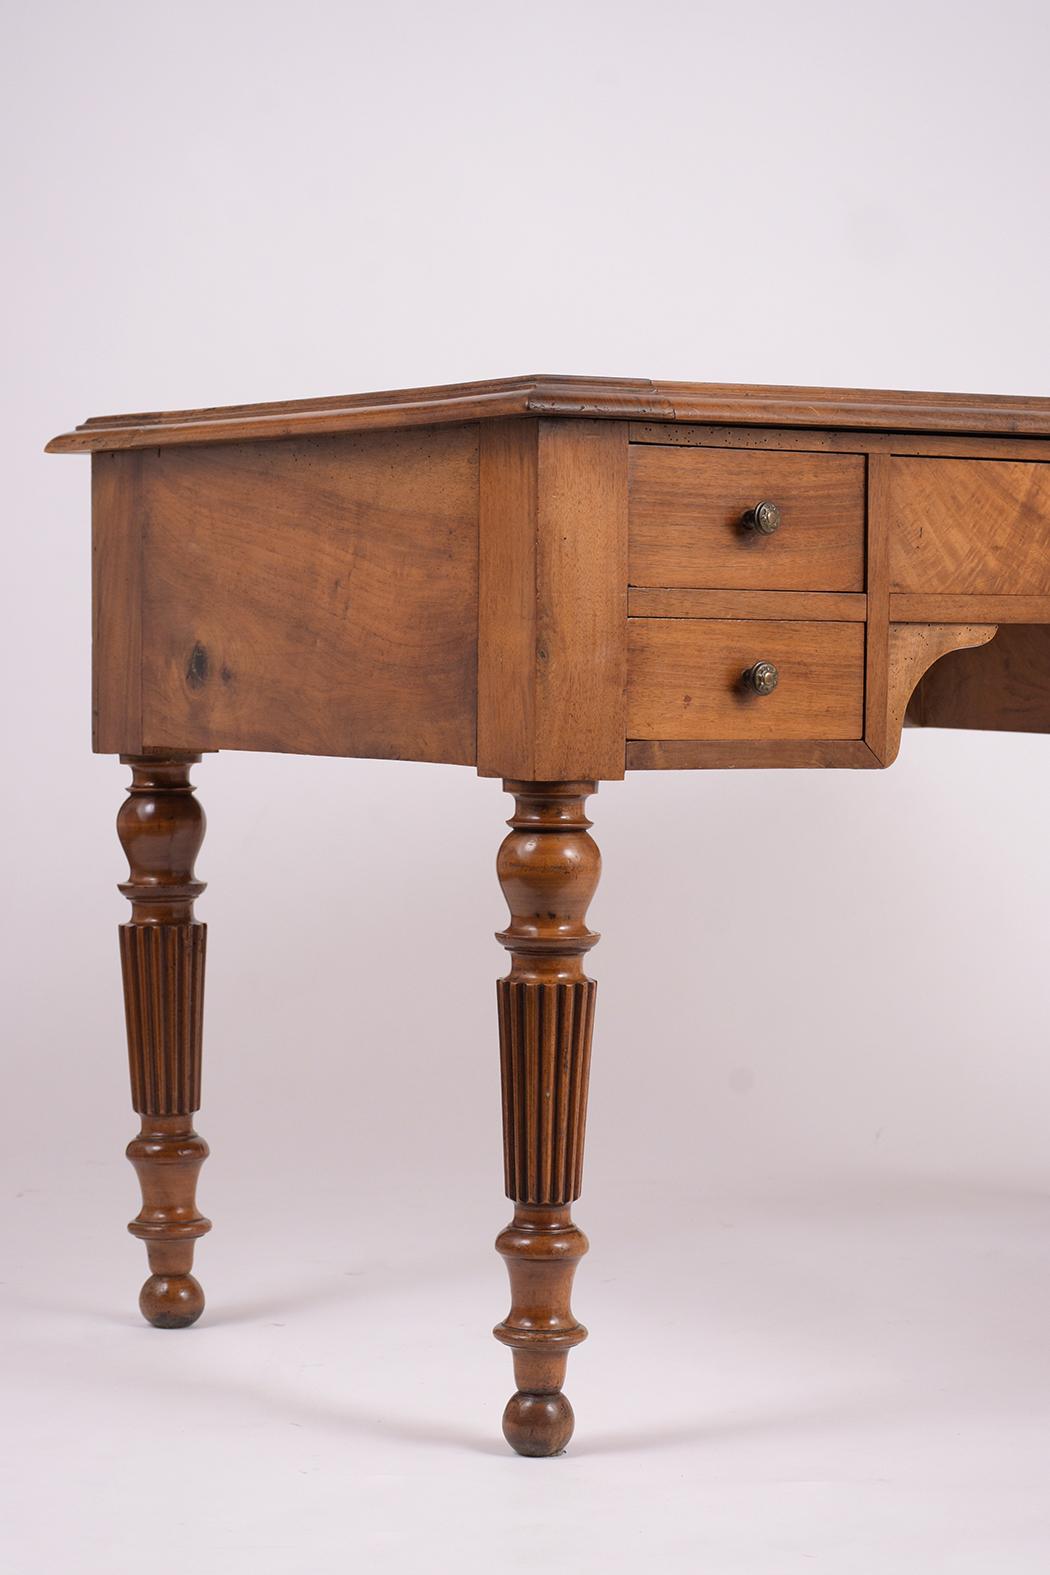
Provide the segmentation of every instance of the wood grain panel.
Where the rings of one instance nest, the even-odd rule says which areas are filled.
[[[565,422],[524,420],[486,424],[481,435],[478,769],[483,774],[538,781],[620,778],[624,773],[627,508],[627,444],[624,424],[588,421]]]
[[[467,427],[161,451],[145,457],[144,722],[146,747],[204,750],[229,748],[473,763],[475,756],[477,513],[477,430]]]
[[[933,593],[1042,595],[1050,593],[1050,463],[990,460],[895,458],[892,462],[892,495],[891,590]]]
[[[628,626],[628,736],[632,739],[757,739],[808,740],[860,738],[863,727],[864,633],[862,625],[787,621],[630,619]],[[742,672],[758,660],[775,662],[780,674],[778,687],[769,696],[747,694],[740,682]]]
[[[101,453],[92,458],[92,510],[93,642],[92,646],[93,748],[98,753],[138,753],[142,747],[142,556],[141,455]]]
[[[864,590],[864,515],[865,460],[859,455],[802,454],[632,445],[630,459],[630,582],[638,586],[835,591],[858,592]],[[742,514],[764,498],[777,502],[782,514],[780,529],[771,537],[741,528]]]

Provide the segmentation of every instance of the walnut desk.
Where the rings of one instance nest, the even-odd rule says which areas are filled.
[[[191,1121],[199,1106],[205,928],[194,916],[195,862],[205,824],[188,776],[201,753],[234,749],[458,763],[503,780],[516,805],[496,866],[511,918],[498,938],[511,958],[498,992],[506,1187],[515,1215],[496,1243],[509,1268],[512,1308],[494,1332],[513,1352],[517,1389],[504,1414],[505,1437],[521,1454],[553,1455],[569,1442],[574,1416],[562,1389],[569,1351],[586,1335],[570,1309],[570,1282],[588,1243],[569,1215],[580,1189],[595,985],[582,966],[597,938],[585,920],[601,867],[584,806],[600,780],[658,768],[886,767],[896,756],[905,715],[919,725],[1050,731],[1050,399],[695,385],[550,376],[310,401],[94,419],[49,444],[51,451],[92,453],[94,560],[94,750],[122,757],[133,777],[117,826],[128,859],[131,917],[120,933],[133,1103],[142,1125],[129,1147],[144,1199],[130,1230],[146,1243],[150,1270],[139,1305],[158,1328],[191,1325],[205,1302],[191,1271],[195,1240],[210,1228],[194,1200],[206,1146]]]

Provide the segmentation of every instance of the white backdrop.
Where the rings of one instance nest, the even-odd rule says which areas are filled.
[[[210,827],[199,864],[210,931],[201,1202],[217,1224],[196,1255],[210,1310],[181,1346],[134,1323],[145,1254],[122,1231],[136,1204],[115,929],[126,913],[113,821],[127,773],[90,752],[88,462],[42,456],[45,439],[90,414],[334,393],[539,372],[1048,394],[1047,9],[1044,4],[552,4],[215,4],[12,7],[5,22],[4,644],[4,1187],[11,1339],[25,1418],[13,1470],[12,1568],[53,1569],[77,1538],[112,1571],[133,1570],[144,1526],[165,1522],[154,1570],[194,1568],[328,1571],[356,1550],[377,1570],[423,1567],[414,1536],[443,1543],[462,1568],[644,1568],[645,1538],[665,1536],[658,1568],[772,1571],[832,1569],[1044,1570],[1050,1542],[1031,1472],[1046,1419],[1046,1220],[1050,738],[909,733],[890,773],[636,773],[591,801],[606,872],[592,910],[600,991],[582,1224],[593,1240],[576,1301],[594,1336],[570,1364],[579,1435],[565,1463],[519,1466],[494,1443],[511,1363],[487,1338],[506,1298],[490,1239],[503,1222],[494,979],[505,966],[494,860],[510,801],[464,768],[229,754],[195,771]],[[934,1409],[946,1393],[984,1396],[981,1416],[952,1413],[935,1440],[902,1411],[877,1445],[862,1407],[851,1416],[858,1468],[841,1487],[842,1439],[799,1444],[806,1411],[848,1404],[826,1379],[872,1362],[882,1394],[903,1374]],[[296,1411],[324,1350],[324,1413]],[[755,1455],[724,1465],[742,1404]],[[45,1475],[69,1470],[65,1515],[48,1513]],[[284,1395],[260,1408],[259,1384],[280,1370]],[[266,1344],[277,1327],[302,1343],[287,1357]],[[872,1329],[907,1331],[884,1351]]]

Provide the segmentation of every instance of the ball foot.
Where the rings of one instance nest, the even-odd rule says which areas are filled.
[[[147,1279],[140,1293],[139,1306],[143,1316],[154,1327],[165,1329],[187,1328],[196,1322],[204,1309],[205,1301],[203,1290],[197,1280],[190,1274],[154,1275]]]
[[[511,1398],[506,1407],[503,1418],[503,1430],[506,1440],[518,1454],[529,1457],[549,1457],[563,1452],[571,1439],[575,1423],[574,1411],[566,1396],[561,1393],[529,1393],[518,1390]]]

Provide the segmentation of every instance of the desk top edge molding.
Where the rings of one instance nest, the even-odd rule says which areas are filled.
[[[1050,438],[1050,397],[693,383],[636,379],[592,378],[533,374],[521,377],[321,398],[175,411],[96,416],[51,440],[46,449],[51,453],[108,451],[190,444],[275,439],[399,427],[493,420],[509,416],[539,416],[726,425],[1029,438]]]

